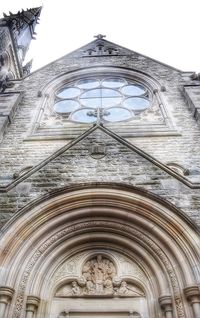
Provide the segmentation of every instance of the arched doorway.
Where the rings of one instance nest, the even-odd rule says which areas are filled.
[[[124,186],[100,184],[94,184],[64,190],[53,194],[29,206],[14,217],[4,229],[1,241],[2,251],[1,268],[0,309],[4,317],[23,318],[56,318],[60,317],[83,318],[92,316],[97,318],[110,317],[139,317],[143,318],[184,317],[199,317],[199,237],[198,230],[182,213],[172,206],[150,194],[135,188]]]

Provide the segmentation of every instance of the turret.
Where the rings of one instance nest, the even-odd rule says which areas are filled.
[[[19,79],[26,75],[30,72],[30,61],[27,65],[23,66],[24,59],[28,50],[32,39],[35,39],[35,28],[39,18],[41,11],[41,7],[37,7],[39,8],[34,8],[20,11],[16,14],[9,12],[9,15],[4,14],[4,17],[0,21],[0,91],[3,91],[2,85],[5,86],[9,79]]]

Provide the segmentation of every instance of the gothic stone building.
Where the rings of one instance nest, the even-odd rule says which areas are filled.
[[[0,133],[1,137],[0,152],[0,252],[0,317],[11,318],[152,318],[200,318],[200,180],[200,76],[194,73],[181,71],[108,41],[101,35],[96,36],[95,40],[79,49],[30,74],[30,62],[23,67],[23,61],[32,38],[41,9],[37,8],[5,16],[0,21]]]

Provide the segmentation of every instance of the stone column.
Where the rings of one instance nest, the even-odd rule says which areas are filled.
[[[173,312],[172,301],[172,297],[169,295],[166,295],[159,297],[159,302],[161,307],[164,311],[165,315],[165,318],[173,318]]]
[[[194,315],[194,318],[199,318],[200,316],[200,291],[198,286],[189,286],[184,289],[185,294],[187,299],[190,303],[192,307]]]
[[[31,295],[27,297],[26,308],[26,318],[33,318],[35,313],[36,312],[39,305],[40,300],[37,296],[33,296]]]
[[[0,289],[0,317],[4,318],[5,316],[6,308],[8,304],[11,300],[14,292],[14,289],[10,288],[11,287],[1,286]]]

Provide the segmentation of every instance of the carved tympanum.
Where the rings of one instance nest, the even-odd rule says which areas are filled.
[[[143,297],[144,293],[138,288],[129,284],[125,280],[121,280],[116,277],[116,269],[112,261],[106,258],[101,255],[97,255],[96,257],[89,260],[83,265],[82,271],[82,275],[79,280],[74,280],[70,283],[61,288],[56,294],[57,297],[68,297],[93,296],[104,296],[135,297]]]
[[[116,274],[116,270],[114,264],[108,259],[101,256],[103,255],[96,255],[98,256],[86,262],[84,266],[83,267],[82,274],[86,283],[84,290],[84,293],[89,295],[94,294],[100,295],[103,294],[112,294],[113,292],[113,279]]]

